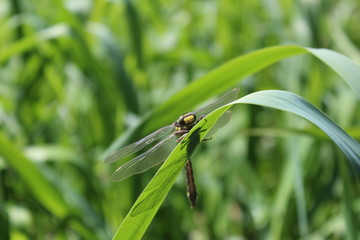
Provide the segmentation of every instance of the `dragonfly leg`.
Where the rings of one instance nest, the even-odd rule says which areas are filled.
[[[202,120],[205,116],[206,115],[201,115],[198,121]],[[201,141],[207,141],[212,139],[212,137],[204,139]]]
[[[175,131],[174,133],[176,136],[180,136],[179,137],[176,141],[177,143],[181,142],[189,131],[190,130],[177,130],[179,131]]]
[[[189,130],[183,129],[182,130],[178,130],[173,133],[176,135],[182,135],[189,132]]]
[[[190,159],[189,159],[186,164],[185,169],[186,169],[187,185],[187,194],[190,201],[191,207],[191,208],[195,208],[196,207],[197,197],[197,193],[196,189],[195,180],[193,175],[192,164]]]

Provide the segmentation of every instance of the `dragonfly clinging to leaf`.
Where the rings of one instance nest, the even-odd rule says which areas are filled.
[[[165,161],[175,147],[198,122],[207,115],[214,110],[236,99],[238,95],[239,89],[235,88],[216,100],[216,101],[193,112],[191,112],[181,115],[173,124],[165,126],[152,133],[136,142],[116,150],[108,155],[105,159],[105,163],[110,163],[127,157],[139,151],[148,145],[158,140],[160,140],[154,146],[121,166],[116,170],[112,176],[112,181],[120,181],[132,175],[143,172]],[[188,186],[188,196],[192,207],[195,207],[197,194],[190,159],[187,160],[186,167],[186,171]],[[223,115],[207,134],[206,138],[210,137],[216,130],[226,124],[230,117],[230,112],[228,112]]]

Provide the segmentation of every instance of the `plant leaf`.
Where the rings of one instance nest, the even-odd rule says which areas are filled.
[[[61,219],[62,219],[70,215],[71,209],[64,200],[61,195],[51,184],[38,169],[35,164],[28,159],[23,155],[21,150],[18,148],[6,138],[2,132],[0,132],[0,155],[13,167],[29,188],[41,204],[56,216]]]
[[[144,233],[168,192],[185,165],[186,161],[190,156],[197,144],[200,143],[206,134],[226,110],[234,104],[251,104],[269,107],[293,113],[308,120],[317,126],[329,136],[339,147],[343,152],[354,168],[356,174],[359,174],[360,164],[360,145],[335,123],[330,119],[320,110],[300,96],[286,91],[274,90],[269,90],[252,93],[233,102],[214,111],[196,125],[184,139],[174,150],[150,182],[138,199],[124,220],[113,239],[140,239]]]
[[[227,109],[232,106],[225,106],[210,114],[199,122],[189,133],[183,140],[182,142],[178,144],[150,182],[135,203],[118,230],[113,239],[140,239],[144,233],[161,204],[180,173],[184,167],[188,158],[190,158],[191,154],[207,133],[211,128]]]
[[[284,59],[306,53],[310,53],[322,61],[342,77],[354,92],[360,97],[360,83],[359,79],[360,73],[360,68],[357,64],[347,57],[334,51],[327,49],[320,49],[308,48],[300,46],[275,46],[262,49],[240,56],[229,61],[215,69],[188,85],[187,87],[175,94],[155,111],[143,125],[141,129],[154,129],[162,125],[167,124],[177,117],[179,113],[183,113],[194,107],[194,103],[199,103],[214,95],[220,94],[228,89],[232,88],[246,77],[259,71],[272,64]]]
[[[128,143],[130,139],[134,140],[134,136],[144,136],[155,129],[168,124],[178,117],[179,113],[183,113],[192,109],[196,103],[200,103],[210,97],[221,93],[233,87],[246,77],[257,72],[274,63],[284,59],[306,53],[309,53],[321,60],[343,78],[354,92],[360,97],[360,81],[357,80],[360,75],[360,67],[350,59],[343,55],[332,50],[308,48],[300,46],[275,46],[258,50],[238,57],[231,60],[208,73],[190,84],[185,88],[175,94],[152,113],[143,118],[142,123],[133,128],[114,142],[109,148],[104,155],[119,147]]]

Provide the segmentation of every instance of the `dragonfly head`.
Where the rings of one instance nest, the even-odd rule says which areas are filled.
[[[184,114],[177,119],[174,124],[176,130],[190,130],[196,123],[196,116],[195,114],[190,112],[191,113],[188,113]]]

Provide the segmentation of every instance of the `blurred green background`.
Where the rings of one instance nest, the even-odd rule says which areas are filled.
[[[126,144],[130,140],[121,137],[175,93],[185,88],[189,83],[232,58],[268,46],[292,44],[318,48],[328,48],[347,55],[356,62],[360,63],[360,2],[356,0],[298,1],[277,0],[272,1],[210,0],[181,1],[61,0],[0,0],[0,239],[110,239],[141,192],[154,174],[156,168],[118,183],[110,182],[111,174],[122,162],[106,166],[102,161],[108,147],[118,139]],[[306,121],[285,113],[253,106],[233,107],[233,118],[231,122],[197,150],[193,157],[194,172],[199,194],[198,208],[191,210],[188,203],[184,174],[179,177],[145,234],[144,239],[346,239],[356,239],[356,232],[349,234],[347,227],[352,223],[354,229],[359,228],[360,199],[358,182],[349,169],[341,152],[324,134]],[[265,89],[280,89],[295,92],[319,107],[355,138],[360,138],[358,102],[356,97],[336,74],[312,56],[300,56],[285,60],[238,82],[242,95]],[[139,139],[155,129],[146,129],[132,140]],[[353,215],[347,215],[345,208],[350,208]],[[203,103],[194,103],[194,109]]]

